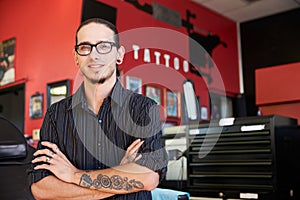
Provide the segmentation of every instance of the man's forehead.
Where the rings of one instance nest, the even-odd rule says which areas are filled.
[[[97,23],[91,23],[82,27],[78,32],[78,39],[79,41],[86,40],[91,40],[96,39],[100,41],[113,41],[115,35],[113,31],[105,25]]]

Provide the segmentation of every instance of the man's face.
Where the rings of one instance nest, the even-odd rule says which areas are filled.
[[[75,53],[75,60],[80,68],[80,69],[84,76],[84,80],[90,82],[94,84],[97,83],[101,83],[108,79],[116,77],[116,61],[118,56],[118,52],[117,48],[113,45],[111,52],[106,54],[102,54],[98,53],[95,47],[92,48],[92,52],[86,56],[81,56]],[[79,31],[77,35],[78,41],[77,45],[82,44],[95,44],[104,41],[114,42],[114,32],[106,26],[102,24],[91,23],[82,27]]]

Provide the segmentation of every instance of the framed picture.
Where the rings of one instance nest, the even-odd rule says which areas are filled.
[[[146,86],[146,96],[152,99],[159,105],[161,105],[161,93],[162,93],[160,88],[155,87],[151,86]]]
[[[210,93],[210,119],[219,119],[223,118],[232,117],[233,115],[233,107],[232,98],[227,96],[214,93]]]
[[[136,77],[126,76],[126,89],[128,89],[140,94],[142,94],[142,79]]]
[[[16,38],[13,38],[0,42],[0,86],[10,83],[15,81],[15,69],[14,65],[15,61],[15,50]]]
[[[31,96],[30,99],[30,118],[41,118],[43,113],[43,95],[39,93],[35,93],[37,94]]]
[[[207,107],[201,107],[201,120],[208,120],[208,114]]]
[[[68,79],[60,81],[47,84],[47,108],[51,106],[52,104],[61,100],[65,98],[70,95],[70,80]]]
[[[180,117],[180,94],[178,92],[174,92],[168,91],[166,93],[166,105],[167,117]]]

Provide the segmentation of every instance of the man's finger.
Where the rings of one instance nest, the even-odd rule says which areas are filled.
[[[142,154],[140,154],[134,159],[134,163],[135,162],[142,158]]]
[[[32,160],[32,163],[45,162],[50,162],[51,160],[51,158],[47,156],[41,156],[39,157],[38,157]]]
[[[142,141],[140,142],[134,146],[131,150],[131,153],[137,153],[139,149],[142,145],[144,142],[145,141]]]
[[[52,151],[56,153],[56,152],[58,149],[57,145],[53,143],[46,141],[42,141],[41,143],[42,145],[47,147],[51,149]]]
[[[133,148],[138,144],[139,144],[141,140],[140,139],[136,139],[127,149],[127,152],[130,152],[132,148]]]
[[[50,170],[51,166],[47,164],[42,164],[40,165],[36,165],[38,166],[34,167],[34,170],[45,169],[50,171],[52,170]]]

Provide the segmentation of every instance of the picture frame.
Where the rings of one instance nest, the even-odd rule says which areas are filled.
[[[161,88],[156,87],[147,85],[146,87],[145,85],[145,92],[146,96],[154,100],[157,104],[158,105],[162,105],[162,92]]]
[[[201,118],[199,119],[204,120],[208,120],[208,111],[207,107],[201,107]]]
[[[39,118],[41,118],[43,114],[43,94],[39,93],[37,93],[33,95],[30,98],[30,110],[29,108],[30,112],[29,112],[30,114],[30,118],[34,119]]]
[[[70,95],[70,80],[68,79],[64,80],[50,83],[47,84],[47,108],[49,108],[52,104],[61,100],[65,98]]]
[[[142,94],[142,79],[137,77],[127,76],[126,77],[126,89],[128,89],[132,91],[137,93]]]
[[[233,115],[233,105],[232,98],[228,96],[215,93],[211,93],[209,94],[210,100],[210,119],[213,120],[218,120],[222,118],[232,117]]]
[[[180,111],[181,113],[180,106],[180,94],[181,93],[177,92],[166,91],[166,107],[167,117],[172,117],[179,118],[180,116]]]
[[[16,38],[14,37],[4,41],[0,41],[0,48],[1,46],[0,55],[0,86],[2,86],[11,83],[15,81],[15,54]]]

